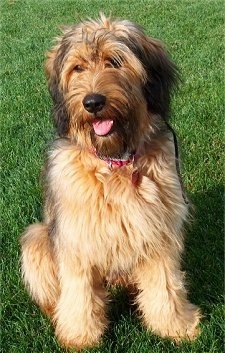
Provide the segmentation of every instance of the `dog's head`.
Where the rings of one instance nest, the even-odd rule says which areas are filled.
[[[140,27],[128,21],[118,20],[112,20],[101,15],[99,20],[95,21],[91,20],[82,23],[65,29],[62,37],[58,39],[57,45],[47,55],[46,70],[50,91],[54,104],[54,121],[60,136],[66,136],[74,140],[83,148],[94,148],[100,156],[119,156],[127,152],[136,150],[141,138],[157,129],[161,122],[168,119],[171,91],[177,79],[177,71],[160,42],[146,36]]]

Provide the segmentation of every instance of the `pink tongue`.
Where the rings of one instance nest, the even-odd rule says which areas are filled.
[[[113,120],[95,120],[93,123],[93,127],[96,134],[102,136],[103,136],[109,133],[113,125]]]

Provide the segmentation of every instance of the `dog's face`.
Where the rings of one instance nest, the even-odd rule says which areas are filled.
[[[128,21],[112,21],[103,16],[97,21],[89,21],[67,28],[64,32],[62,37],[58,39],[58,43],[48,54],[46,69],[50,91],[54,104],[54,118],[57,129],[60,136],[66,136],[74,140],[83,148],[95,149],[99,155],[111,157],[120,156],[127,152],[136,150],[141,138],[155,129],[158,122],[167,119],[169,108],[171,90],[176,80],[176,69],[167,56],[161,44],[157,41],[147,37],[139,27]]]

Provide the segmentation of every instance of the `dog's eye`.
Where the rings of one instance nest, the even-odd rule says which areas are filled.
[[[73,70],[74,70],[74,71],[79,73],[84,71],[84,68],[80,65],[76,65]]]
[[[105,63],[105,68],[119,68],[121,65],[119,61],[113,58],[108,58]]]

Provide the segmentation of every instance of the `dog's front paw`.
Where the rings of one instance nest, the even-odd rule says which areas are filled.
[[[57,324],[55,332],[59,342],[62,346],[69,348],[73,348],[77,350],[81,350],[81,349],[93,347],[99,345],[102,336],[105,330],[107,322],[99,322],[94,323],[90,324],[90,322],[86,325],[83,323],[81,321],[79,327],[66,327],[62,325]]]
[[[164,323],[161,328],[157,328],[159,329],[154,331],[161,336],[170,338],[177,342],[184,340],[195,340],[200,333],[199,322],[201,315],[199,309],[195,306],[189,303],[188,303],[184,311],[179,313],[175,313],[170,316],[169,320],[164,320]]]
[[[195,340],[200,334],[199,322],[201,317],[200,311],[198,308],[191,304],[188,305],[189,309],[185,314],[184,317],[177,318],[174,322],[174,327],[171,328],[171,332],[169,332],[169,336],[173,339],[178,342],[184,340]]]

